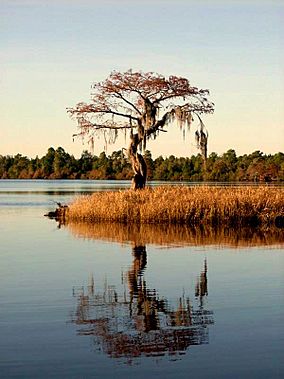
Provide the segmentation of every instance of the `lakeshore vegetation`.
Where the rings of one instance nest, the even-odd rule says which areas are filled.
[[[284,214],[284,189],[278,187],[258,186],[224,187],[194,186],[190,187],[184,186],[161,186],[152,188],[147,188],[142,191],[127,190],[121,191],[98,192],[91,195],[81,196],[68,206],[66,214],[67,222],[86,222],[90,223],[101,222],[118,222],[128,224],[134,223],[139,224],[170,224],[224,226],[230,227],[255,226],[283,226]]]
[[[208,156],[205,171],[202,157],[199,153],[190,157],[177,157],[173,156],[152,158],[150,151],[146,150],[144,156],[148,169],[148,180],[187,181],[284,181],[284,153],[280,152],[272,155],[267,155],[258,150],[249,154],[237,156],[235,150],[231,149],[220,156],[213,152]],[[20,154],[14,156],[8,155],[0,155],[0,179],[107,179],[130,180],[133,175],[131,165],[121,150],[116,151],[109,155],[103,152],[97,156],[85,150],[78,159],[68,153],[61,147],[56,148],[50,147],[45,155],[41,157],[29,158]]]

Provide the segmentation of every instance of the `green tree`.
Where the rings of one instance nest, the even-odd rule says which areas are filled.
[[[60,178],[66,178],[67,176],[66,168],[68,159],[68,156],[64,149],[62,147],[58,147],[56,150],[54,155],[53,166],[54,177],[59,179]]]
[[[41,161],[43,174],[44,178],[48,178],[53,172],[53,166],[55,155],[55,149],[52,147],[50,147],[46,155],[42,157]]]
[[[91,153],[86,150],[85,149],[82,153],[78,163],[80,173],[84,173],[84,174],[92,170],[93,166],[93,157]]]

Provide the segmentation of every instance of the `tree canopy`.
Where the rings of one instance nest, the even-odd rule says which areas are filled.
[[[259,151],[237,157],[234,149],[230,149],[220,156],[213,152],[207,157],[206,171],[202,162],[202,157],[199,153],[190,157],[176,157],[172,155],[168,157],[159,156],[153,159],[149,150],[145,151],[144,156],[148,169],[148,180],[201,181],[284,181],[284,154],[280,152],[273,155],[267,155]],[[131,179],[132,173],[130,164],[121,151],[115,151],[107,156],[104,151],[97,156],[85,150],[78,159],[68,153],[61,146],[55,149],[50,147],[45,155],[41,157],[29,158],[20,154],[4,156],[0,155],[0,179],[120,179]]]
[[[114,143],[120,131],[129,132],[130,144],[128,150],[128,154],[134,173],[132,188],[144,188],[147,175],[147,166],[143,156],[138,152],[146,149],[147,140],[155,138],[168,127],[176,124],[181,128],[189,128],[196,117],[199,122],[195,135],[197,144],[205,160],[207,155],[207,141],[208,135],[201,118],[203,113],[214,113],[214,104],[208,100],[209,89],[200,89],[191,85],[188,79],[171,75],[167,78],[162,75],[152,72],[145,73],[129,70],[123,73],[113,71],[105,81],[95,83],[92,87],[92,96],[91,103],[80,102],[73,108],[67,109],[71,116],[76,119],[79,131],[75,136],[88,136],[89,142],[93,145],[96,137],[102,134],[106,144]]]

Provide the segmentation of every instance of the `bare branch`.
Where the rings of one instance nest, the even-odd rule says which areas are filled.
[[[107,114],[111,114],[127,118],[131,120],[138,121],[139,119],[140,118],[129,115],[117,112],[110,110],[108,111],[101,111],[101,113]]]
[[[129,105],[133,107],[136,112],[141,115],[141,113],[139,109],[132,103],[128,100],[123,97],[120,93],[117,93],[113,94],[113,96],[118,97],[122,99],[124,101]]]

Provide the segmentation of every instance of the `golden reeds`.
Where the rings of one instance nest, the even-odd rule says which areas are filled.
[[[283,223],[284,211],[284,188],[264,186],[254,187],[245,186],[241,187],[222,187],[200,186],[191,187],[183,186],[162,186],[154,188],[147,188],[141,191],[126,190],[122,191],[100,192],[85,196],[78,197],[69,207],[66,220],[74,222],[110,222],[160,224],[212,225],[240,226],[249,225],[274,225],[276,218]]]

